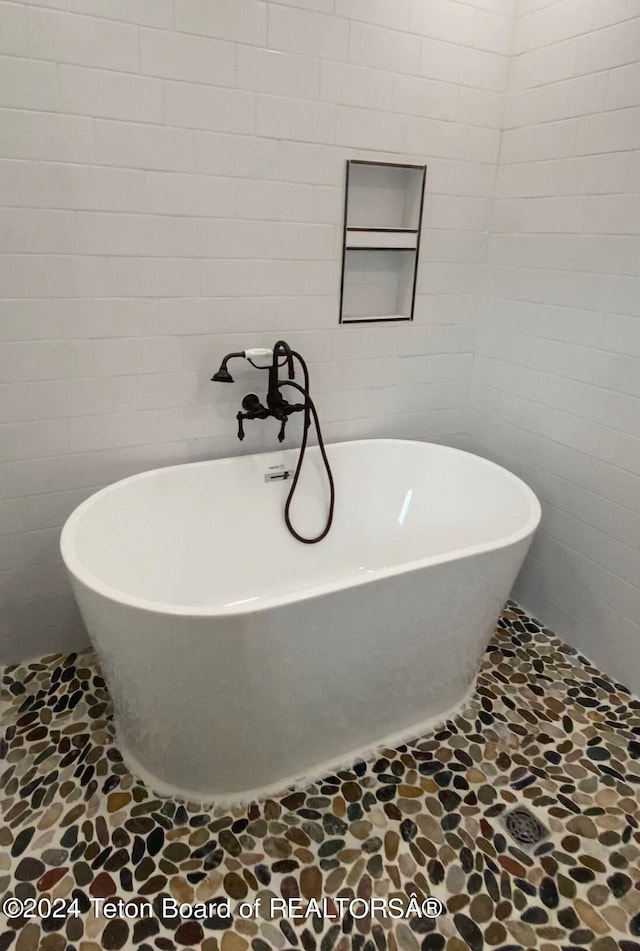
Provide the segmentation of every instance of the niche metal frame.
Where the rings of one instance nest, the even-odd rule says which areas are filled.
[[[427,164],[397,163],[355,159],[347,159],[346,166],[342,258],[339,312],[339,324],[400,322],[413,321],[414,315],[417,280],[427,168]],[[343,310],[347,255],[349,251],[360,252],[412,252],[414,256],[413,261],[413,271],[411,279],[411,297],[409,316],[345,317]],[[416,228],[398,227],[348,227],[349,193],[351,170],[353,166],[368,166],[421,172],[418,215]],[[347,244],[349,235],[357,232],[382,234],[386,233],[399,235],[404,234],[416,236],[415,246],[376,246]]]

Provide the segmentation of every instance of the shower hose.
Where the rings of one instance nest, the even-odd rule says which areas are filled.
[[[289,386],[301,393],[304,399],[304,416],[302,440],[295,472],[290,490],[284,507],[284,517],[287,528],[291,535],[303,544],[316,544],[326,537],[331,527],[334,513],[335,491],[333,476],[327,456],[321,432],[317,411],[309,393],[309,374],[306,362],[298,352],[291,351],[286,344],[281,348],[286,350],[287,356],[298,360],[303,370],[304,382],[303,386],[290,379],[279,382],[278,386]],[[327,520],[323,531],[315,537],[308,538],[299,534],[292,525],[290,517],[290,509],[296,490],[302,467],[307,446],[308,436],[312,416],[317,435],[318,444],[328,479],[330,499]]]

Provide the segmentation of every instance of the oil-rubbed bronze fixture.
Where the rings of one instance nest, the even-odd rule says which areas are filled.
[[[238,440],[245,440],[244,421],[272,417],[281,422],[278,439],[281,443],[285,437],[286,425],[291,414],[304,411],[303,433],[299,456],[290,491],[285,504],[284,513],[285,522],[290,533],[299,541],[306,544],[313,544],[322,540],[329,532],[333,518],[335,498],[335,487],[321,432],[317,411],[309,393],[309,374],[307,364],[299,353],[292,350],[284,340],[278,340],[272,349],[258,348],[227,354],[223,359],[219,369],[211,378],[213,382],[234,383],[227,366],[229,359],[244,358],[257,369],[266,369],[270,372],[265,407],[255,393],[249,393],[242,400],[242,409],[235,415],[238,422]],[[330,498],[328,517],[324,530],[317,537],[309,538],[301,536],[293,527],[290,520],[289,511],[297,486],[306,450],[312,416],[315,425],[319,447],[329,482]],[[300,392],[305,400],[301,403],[291,403],[284,399],[279,389],[284,386],[289,386]],[[304,385],[295,382],[295,359],[299,362],[303,372]],[[279,377],[279,368],[287,366],[288,379],[281,381]],[[288,473],[281,478],[288,478]]]

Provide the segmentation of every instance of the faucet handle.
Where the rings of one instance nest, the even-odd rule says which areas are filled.
[[[236,417],[238,422],[238,438],[241,442],[245,436],[243,424],[243,414],[240,412],[238,412]]]
[[[249,412],[254,412],[263,409],[258,396],[252,392],[243,397],[242,404],[243,409]]]

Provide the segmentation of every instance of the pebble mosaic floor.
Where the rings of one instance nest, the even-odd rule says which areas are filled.
[[[54,656],[6,670],[4,678],[0,842],[0,895],[33,905],[46,916],[1,919],[0,950],[201,949],[205,951],[466,951],[539,949],[543,951],[640,951],[640,702],[509,601],[486,654],[474,697],[461,713],[431,734],[284,796],[230,810],[162,799],[128,773],[112,740],[110,700],[92,652]],[[552,832],[532,853],[518,847],[500,825],[503,812],[524,803]],[[196,906],[219,899],[229,900],[231,918],[213,911],[206,919],[172,919],[161,913],[163,897]],[[303,916],[313,898],[321,912],[298,918],[263,913],[274,898],[299,899],[295,914]],[[402,917],[362,914],[375,898],[398,901]],[[429,895],[443,902],[443,914],[432,919],[410,907],[410,896],[419,904]],[[97,898],[134,902],[113,919],[95,912]],[[260,898],[259,916],[240,918],[237,907]],[[65,914],[48,917],[43,897]],[[135,916],[150,902],[154,917]]]

